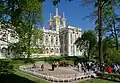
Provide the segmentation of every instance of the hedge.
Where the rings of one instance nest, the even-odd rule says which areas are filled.
[[[112,73],[108,74],[110,73],[97,73],[97,77],[98,76],[102,79],[107,79],[108,80],[120,82],[120,74],[116,74]]]
[[[13,73],[13,65],[11,60],[0,60],[0,74],[8,74]]]

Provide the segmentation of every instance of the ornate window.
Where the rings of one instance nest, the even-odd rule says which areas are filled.
[[[48,55],[49,52],[48,48],[46,48],[46,52]]]
[[[51,42],[52,46],[54,42],[54,39],[52,35],[51,37]]]
[[[57,47],[56,52],[57,53],[59,53],[59,49]]]
[[[56,37],[56,45],[58,45],[58,37]]]
[[[45,37],[45,44],[48,44],[49,40],[48,42],[48,39],[49,38],[47,34]]]
[[[51,50],[51,54],[53,51],[53,47]]]

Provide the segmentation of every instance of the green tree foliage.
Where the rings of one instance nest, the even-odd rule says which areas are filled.
[[[80,51],[84,51],[85,53],[86,59],[87,57],[88,61],[91,55],[91,52],[93,48],[96,44],[97,42],[97,38],[95,32],[91,30],[87,30],[89,31],[84,31],[84,32],[81,37],[77,39],[75,43],[77,46],[78,48],[79,46]]]
[[[109,49],[107,53],[106,62],[110,64],[119,64],[120,62],[120,50],[113,49]]]
[[[27,2],[27,6],[24,10],[23,16],[25,16],[23,18],[26,23],[25,25],[28,25],[26,26],[30,28],[26,29],[28,30],[27,37],[27,43],[26,41],[27,45],[27,48],[26,46],[27,50],[27,55],[28,53],[27,58],[29,58],[31,54],[30,50],[31,46],[32,30],[33,32],[32,28],[33,29],[34,28],[33,25],[34,27],[36,23],[41,21],[39,20],[41,17],[41,13],[40,12],[42,9],[42,2],[40,5],[38,0],[30,0]]]
[[[11,49],[15,51],[13,52],[17,54],[16,55],[18,54],[18,56],[24,54],[22,53],[28,54],[28,58],[31,54],[30,51],[31,43],[30,45],[31,41],[32,33],[32,29],[36,27],[35,25],[39,23],[40,23],[41,26],[42,24],[42,11],[43,3],[41,3],[45,0],[3,0],[1,1],[0,2],[0,14],[1,18],[5,15],[10,17],[9,20],[10,23],[15,27],[16,27],[15,31],[17,32],[19,38],[19,42],[18,42],[14,44],[10,44]],[[4,18],[4,22],[7,22],[6,18],[5,20]]]
[[[106,35],[106,30],[108,30],[110,34],[111,31],[113,31],[113,33],[108,35],[112,36],[111,35],[113,36],[114,34],[114,39],[116,42],[116,48],[117,50],[119,45],[118,40],[118,32],[117,32],[118,30],[116,26],[115,19],[117,19],[113,16],[115,13],[116,8],[120,6],[120,1],[118,0],[87,0],[86,4],[87,3],[92,3],[90,2],[94,3],[94,5],[95,11],[94,9],[95,14],[94,12],[95,16],[94,14],[96,20],[95,22],[96,26],[96,30],[98,34],[99,42],[98,41],[99,53],[99,58],[101,63],[103,63],[103,53],[102,55],[103,51],[103,43],[102,45],[104,34]],[[110,20],[111,18],[112,15],[112,20]],[[111,28],[112,26],[112,30]]]
[[[43,53],[44,48],[43,43],[43,34],[42,30],[38,28],[34,28],[32,31],[33,34],[32,35],[31,45],[32,43],[31,47],[32,45],[31,49],[31,52],[34,53]]]

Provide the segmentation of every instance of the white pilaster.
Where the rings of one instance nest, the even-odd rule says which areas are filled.
[[[68,56],[71,56],[71,37],[70,30],[68,30]]]

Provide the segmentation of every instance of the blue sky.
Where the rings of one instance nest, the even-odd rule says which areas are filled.
[[[46,2],[44,4],[43,14],[44,22],[44,27],[49,27],[49,23],[48,22],[49,18],[49,14],[51,13],[53,17],[55,14],[56,7],[57,8],[59,8],[59,15],[62,16],[62,13],[65,12],[65,16],[67,20],[67,24],[70,25],[77,27],[82,28],[82,31],[90,29],[94,29],[95,25],[94,26],[94,22],[90,21],[90,19],[83,20],[86,16],[91,15],[89,14],[93,12],[93,6],[91,5],[82,7],[84,6],[80,5],[82,4],[81,1],[82,0],[75,0],[71,2],[68,2],[64,0],[61,0],[60,4],[56,5],[58,6],[53,6],[52,1],[53,0],[46,0]]]

